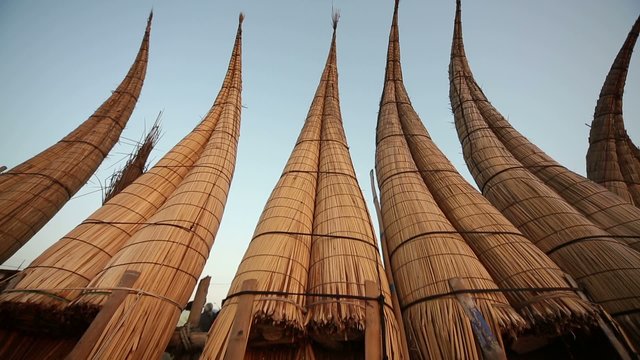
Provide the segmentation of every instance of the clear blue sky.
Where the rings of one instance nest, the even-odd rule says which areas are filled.
[[[201,1],[137,0],[88,1],[0,0],[0,165],[15,166],[58,140],[91,115],[123,78],[139,47],[149,9],[154,9],[149,66],[139,102],[122,136],[137,141],[162,109],[162,137],[151,157],[153,163],[190,131],[208,111],[225,75],[240,10],[245,12],[243,51],[243,105],[241,136],[235,175],[222,224],[203,275],[212,275],[209,300],[219,305],[243,255],[263,207],[284,166],[303,123],[327,56],[330,41],[332,4],[343,14],[338,29],[338,64],[343,122],[360,184],[370,204],[371,196],[368,173],[374,165],[374,133],[383,78],[393,1],[338,0],[234,1]],[[541,0],[537,1],[467,0],[463,2],[463,29],[468,58],[477,80],[495,106],[528,138],[570,169],[584,174],[589,127],[600,88],[613,60],[640,11],[638,0]],[[447,74],[455,0],[401,0],[399,21],[404,79],[413,103],[436,143],[469,180],[449,107]],[[126,139],[117,145],[89,183],[20,251],[6,263],[5,267],[25,266],[41,252],[83,220],[101,204],[100,185],[121,164],[133,147]],[[640,54],[631,63],[625,94],[625,122],[632,140],[640,144]]]

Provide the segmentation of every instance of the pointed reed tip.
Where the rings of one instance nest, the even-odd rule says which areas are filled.
[[[152,7],[149,14],[148,19],[148,23],[152,23],[151,22],[153,18],[153,7]]]
[[[239,17],[239,25],[241,25],[243,23],[245,16],[243,12],[240,12]]]
[[[332,25],[334,32],[336,31],[337,27],[340,17],[340,13],[338,9],[332,9]]]

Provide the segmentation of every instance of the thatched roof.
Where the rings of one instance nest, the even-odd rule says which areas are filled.
[[[376,167],[381,197],[382,221],[389,251],[391,268],[411,345],[417,347],[420,358],[481,358],[481,352],[475,341],[470,321],[455,297],[448,281],[456,277],[463,280],[474,296],[479,308],[500,340],[500,333],[518,333],[525,327],[525,322],[508,303],[504,295],[496,290],[498,287],[487,270],[439,206],[423,180],[413,158],[408,141],[423,141],[426,133],[421,134],[405,131],[404,127],[413,121],[421,122],[412,108],[402,80],[396,3],[390,35],[384,88],[381,101],[377,128]]]
[[[342,123],[339,100],[336,49],[336,35],[337,15],[334,14],[334,30],[328,58],[306,120],[295,146],[281,176],[264,208],[253,237],[232,283],[228,296],[210,333],[210,338],[203,352],[204,359],[218,359],[224,356],[232,321],[237,310],[238,300],[236,296],[244,280],[256,278],[258,294],[253,306],[253,323],[248,354],[258,354],[261,350],[251,348],[251,344],[299,343],[298,351],[282,349],[283,353],[278,352],[279,358],[290,358],[310,343],[302,338],[308,333],[316,342],[311,350],[320,356],[322,346],[350,354],[348,342],[362,343],[366,322],[364,300],[344,296],[365,297],[365,281],[372,281],[378,284],[385,298],[384,309],[384,334],[386,353],[389,358],[406,359],[401,347],[398,326],[391,309],[390,292],[385,276],[369,214],[352,165]],[[354,352],[363,352],[365,348],[361,347]]]
[[[498,135],[498,130],[492,122],[499,118],[497,110],[493,109],[475,81],[468,65],[463,46],[460,13],[460,5],[458,0],[450,67],[450,96],[457,129],[466,162],[481,191],[514,225],[582,286],[596,302],[600,304],[620,322],[631,336],[640,339],[636,324],[640,316],[640,254],[597,226],[540,179],[510,151],[510,141],[519,139],[515,134],[512,138]],[[534,157],[541,153],[530,153]]]
[[[134,108],[141,91],[146,73],[152,16],[150,14],[143,40],[135,60],[123,81],[107,100],[85,121],[60,141],[30,159],[0,175],[0,264],[8,259],[57,213],[60,209],[90,178],[118,140]]]
[[[623,118],[623,93],[629,66],[634,46],[640,33],[640,17],[638,17],[616,57],[603,85],[595,110],[589,138],[589,148],[587,154],[587,176],[592,180],[604,186],[627,201],[640,207],[640,152],[627,133],[625,129]]]
[[[121,192],[125,188],[131,184],[147,170],[147,160],[158,140],[160,135],[159,120],[161,112],[156,121],[142,141],[136,147],[129,157],[124,166],[118,170],[108,179],[109,183],[106,188],[103,200],[103,205],[114,196]]]

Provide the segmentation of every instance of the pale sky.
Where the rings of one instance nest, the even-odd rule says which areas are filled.
[[[337,41],[339,79],[343,122],[360,185],[373,212],[368,172],[374,166],[375,130],[394,1],[364,0],[203,1],[137,0],[88,1],[0,0],[0,164],[11,168],[59,140],[92,114],[124,77],[137,52],[150,8],[154,9],[147,77],[138,103],[121,140],[90,181],[36,236],[2,267],[8,268],[25,267],[39,254],[91,214],[101,203],[100,187],[133,149],[132,140],[138,140],[163,109],[161,140],[151,156],[152,165],[194,127],[207,112],[219,90],[227,68],[240,10],[246,13],[243,36],[243,105],[241,134],[235,174],[222,223],[203,274],[212,276],[208,300],[219,306],[243,256],[264,205],[280,175],[303,124],[330,47],[332,6],[341,10]],[[535,1],[463,0],[463,28],[466,51],[475,77],[489,99],[518,130],[562,164],[584,176],[589,127],[600,88],[615,57],[640,10],[638,0],[541,0]],[[450,109],[447,75],[455,4],[455,0],[401,0],[399,21],[404,79],[413,104],[436,143],[464,176],[471,180],[463,160]],[[637,145],[640,141],[640,59],[632,59],[625,94],[624,110],[626,129]]]

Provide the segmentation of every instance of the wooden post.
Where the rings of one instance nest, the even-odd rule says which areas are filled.
[[[506,360],[507,358],[503,348],[500,345],[495,336],[492,332],[490,327],[477,307],[472,297],[467,293],[457,293],[455,296],[463,307],[471,323],[474,335],[480,346],[485,360]],[[460,291],[468,289],[458,277],[449,279],[449,284],[454,291]]]
[[[191,311],[187,322],[192,330],[198,327],[203,307],[205,303],[208,290],[211,278],[210,276],[206,276],[200,280],[192,305]]]
[[[619,338],[615,333],[610,325],[598,314],[597,316],[598,320],[598,325],[605,335],[620,357],[621,360],[631,360],[632,358],[628,350],[629,349],[633,352],[633,347],[623,332]],[[570,275],[565,273],[565,279],[567,280],[571,287],[578,289],[579,287],[577,283]],[[590,301],[584,292],[580,291],[576,291],[580,298],[590,303]],[[613,319],[606,319],[612,321],[612,320]]]
[[[66,360],[82,360],[87,359],[92,349],[116,311],[128,294],[129,290],[122,289],[113,291],[97,315],[71,352],[67,355]],[[137,271],[126,270],[118,284],[119,288],[131,288],[141,274]]]
[[[252,323],[253,311],[254,294],[244,294],[239,296],[238,304],[234,320],[232,326],[226,352],[224,356],[224,360],[243,360],[245,354]],[[241,291],[254,291],[257,287],[257,279],[249,279],[242,282]]]
[[[380,295],[379,285],[372,281],[365,281],[365,295],[369,298],[375,298],[375,300],[366,300],[366,309],[365,314],[366,318],[365,323],[365,359],[370,360],[378,360],[382,359],[382,337],[381,330],[380,305],[377,299]]]
[[[409,354],[408,340],[406,336],[403,318],[391,267],[386,237],[384,231],[384,227],[381,216],[381,209],[374,181],[374,172],[373,168],[370,172],[370,181],[374,204],[375,209],[379,226],[380,240],[382,254],[385,272],[390,288],[392,306],[394,315],[398,324],[402,349],[405,358],[409,358]]]

